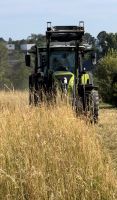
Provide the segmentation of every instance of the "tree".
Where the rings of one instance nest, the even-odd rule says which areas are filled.
[[[108,49],[111,49],[112,48],[117,50],[117,38],[116,34],[112,33],[109,33],[107,36],[106,41],[107,39]]]
[[[9,69],[8,58],[8,53],[6,48],[4,44],[2,43],[0,43],[0,88],[3,88],[4,84],[9,84],[9,81],[10,83],[8,76],[9,78],[9,71],[10,67]]]
[[[102,53],[101,51],[102,56],[106,54],[108,50],[107,38],[108,34],[104,31],[101,31],[98,35],[97,37],[99,44],[102,49]]]
[[[16,89],[22,89],[20,90],[28,88],[28,78],[30,73],[30,69],[28,69],[25,65],[24,53],[20,52],[21,51],[17,51],[13,53],[12,54],[11,60],[12,62],[11,67],[9,75],[9,79],[11,83],[14,87]]]
[[[97,67],[95,74],[97,81],[97,85],[98,83],[100,93],[102,98],[105,102],[109,102],[112,103],[113,91],[113,82],[115,75],[116,73],[117,75],[117,51],[116,51],[112,49],[113,50],[111,50],[101,59],[100,60]]]
[[[112,86],[112,102],[116,107],[117,105],[117,73],[116,73],[113,79]]]
[[[94,46],[95,44],[96,39],[89,33],[85,33],[83,38],[83,42],[90,44]]]
[[[102,50],[102,56],[107,54],[108,50],[111,49],[117,50],[117,33],[113,34],[115,33],[107,33],[104,31],[103,31],[99,33],[97,37],[98,39],[99,45],[101,46]]]
[[[40,34],[36,34],[32,33],[31,36],[28,36],[27,41],[27,43],[32,43],[36,44],[40,46],[43,46],[46,40],[45,35]]]

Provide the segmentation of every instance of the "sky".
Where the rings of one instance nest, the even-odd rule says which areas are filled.
[[[0,37],[4,38],[4,39],[8,40],[8,38],[12,38],[14,40],[25,39],[33,33],[38,34],[44,34],[46,29],[46,22],[51,21],[53,26],[58,25],[78,25],[80,21],[84,21],[85,25],[85,31],[96,37],[100,31],[113,32],[113,33],[117,32],[117,0],[61,0],[0,0]]]

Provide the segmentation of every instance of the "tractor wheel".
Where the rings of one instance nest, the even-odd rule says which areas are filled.
[[[30,88],[29,90],[29,105],[34,105],[34,90],[33,92]]]
[[[35,106],[41,105],[41,104],[43,100],[43,93],[42,88],[38,87],[39,88],[35,91],[34,96],[34,100]]]
[[[99,107],[99,98],[98,91],[96,90],[92,90],[90,94],[88,96],[87,94],[86,101],[86,105],[87,103],[86,108],[87,115],[90,119],[91,123],[95,123],[94,124],[98,122]]]
[[[81,116],[83,113],[83,101],[81,97],[78,97],[76,100],[75,106],[76,116]]]
[[[29,105],[33,105],[36,106],[41,104],[42,100],[42,91],[38,91],[30,90],[29,93]]]
[[[38,76],[32,75],[30,75],[29,78],[29,105],[33,105],[37,106],[38,105],[42,102],[43,98],[42,85],[42,83],[39,83],[38,80]]]
[[[29,78],[29,105],[33,105],[34,103],[34,95],[35,87],[33,75],[30,75]]]

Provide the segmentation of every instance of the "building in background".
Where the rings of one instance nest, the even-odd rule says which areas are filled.
[[[25,52],[31,49],[31,47],[35,45],[36,44],[21,44],[20,47],[21,50]]]
[[[6,48],[10,51],[14,51],[15,49],[15,44],[6,44]]]

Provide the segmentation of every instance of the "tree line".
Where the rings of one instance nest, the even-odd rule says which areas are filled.
[[[96,66],[94,72],[95,81],[99,88],[100,95],[103,101],[109,102],[112,103],[117,104],[117,33],[108,33],[105,31],[101,31],[97,36],[97,38],[93,37],[90,33],[85,33],[83,40],[84,43],[87,43],[91,45],[97,53],[97,59],[98,61]],[[13,41],[10,37],[9,40],[10,41],[6,41],[2,38],[0,38],[0,89],[3,89],[7,88],[12,89],[12,88],[16,89],[20,89],[20,90],[29,88],[28,87],[28,77],[31,71],[31,69],[26,68],[25,65],[24,58],[25,54],[21,51],[20,46],[22,44],[30,43],[31,44],[36,44],[40,46],[44,45],[46,40],[45,36],[41,34],[31,34],[27,39],[17,40]],[[9,52],[5,46],[6,43],[13,44],[15,44],[15,51]]]

